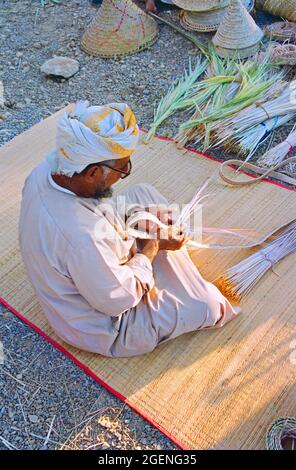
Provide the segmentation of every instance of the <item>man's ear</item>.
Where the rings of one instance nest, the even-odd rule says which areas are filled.
[[[86,174],[86,176],[92,178],[96,176],[99,171],[100,175],[103,173],[103,169],[99,166],[93,166],[89,168]]]

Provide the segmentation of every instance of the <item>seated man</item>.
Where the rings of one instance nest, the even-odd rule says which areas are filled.
[[[113,357],[127,357],[152,351],[157,345],[187,332],[213,327],[220,327],[239,313],[218,290],[214,285],[204,280],[192,262],[184,245],[186,241],[182,235],[160,240],[156,238],[142,241],[135,251],[135,239],[127,236],[110,215],[107,207],[114,207],[114,198],[110,198],[110,188],[121,178],[128,176],[131,170],[130,158],[136,147],[139,132],[134,114],[127,105],[115,103],[104,106],[88,106],[88,101],[80,101],[69,111],[64,112],[58,123],[55,149],[50,151],[46,160],[40,163],[27,178],[23,191],[19,229],[21,251],[28,275],[48,321],[56,332],[64,341],[81,349]],[[141,184],[130,188],[122,193],[129,204],[147,207],[151,204],[167,203],[164,197],[149,184]]]

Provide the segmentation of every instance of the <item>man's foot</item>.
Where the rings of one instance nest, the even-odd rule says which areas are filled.
[[[146,0],[146,12],[149,13],[149,12],[156,13],[157,11],[156,4],[155,6],[155,1],[153,0]]]

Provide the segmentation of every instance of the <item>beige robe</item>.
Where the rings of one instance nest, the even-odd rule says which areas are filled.
[[[204,280],[192,262],[185,247],[176,252],[160,251],[152,264],[144,254],[133,254],[134,241],[124,239],[104,215],[103,202],[90,198],[81,198],[53,183],[47,162],[42,162],[27,179],[23,191],[19,229],[20,246],[28,276],[40,301],[44,313],[52,327],[63,340],[81,349],[115,357],[125,357],[150,352],[159,344],[187,332],[214,326],[218,327],[235,317],[236,313],[230,304],[214,285]],[[123,193],[130,203],[148,205],[168,202],[148,183],[132,187]]]

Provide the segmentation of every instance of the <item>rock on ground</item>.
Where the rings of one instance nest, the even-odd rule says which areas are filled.
[[[45,74],[51,76],[63,77],[67,79],[71,77],[77,73],[79,69],[79,63],[77,60],[66,57],[61,56],[57,56],[53,58],[48,60],[41,65],[40,71]]]

